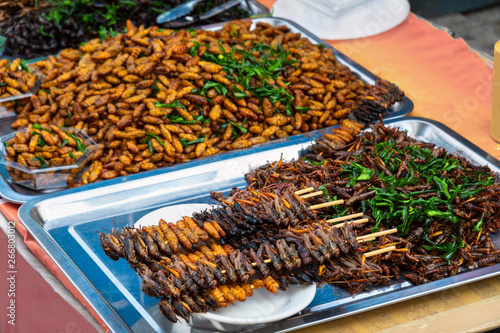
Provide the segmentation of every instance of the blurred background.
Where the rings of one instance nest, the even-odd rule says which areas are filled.
[[[449,33],[453,35],[457,38],[462,38],[467,42],[469,46],[477,50],[492,56],[494,45],[500,38],[500,1],[496,0],[410,0],[411,7],[411,11],[435,24],[448,29]]]

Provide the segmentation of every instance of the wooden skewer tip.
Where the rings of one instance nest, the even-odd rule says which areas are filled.
[[[357,220],[344,222],[345,223],[340,223],[333,226],[333,227],[338,228],[343,227],[346,223],[350,223],[359,224],[368,222],[369,220],[368,218],[364,218],[364,219]]]
[[[308,194],[302,195],[301,198],[306,199],[306,198],[310,198],[316,196],[321,195],[324,193],[321,191],[316,191],[318,192],[313,192]]]
[[[314,189],[313,187],[309,187],[301,190],[295,191],[295,194],[299,195],[313,191]]]
[[[394,246],[390,246],[388,247],[387,247],[376,250],[363,254],[363,257],[367,258],[370,257],[380,254],[386,253],[392,251],[396,249],[396,247]]]
[[[328,207],[338,205],[340,205],[344,203],[344,200],[340,199],[342,200],[338,200],[324,203],[315,205],[309,207],[310,210],[313,210]]]
[[[356,214],[347,215],[336,218],[330,219],[325,222],[331,222],[331,223],[343,221],[347,220],[352,219],[363,216],[363,213],[354,213]]]

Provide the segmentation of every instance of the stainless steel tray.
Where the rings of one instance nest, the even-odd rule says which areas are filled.
[[[279,159],[281,153],[285,160],[296,158],[307,151],[310,142],[305,140],[280,142],[275,145],[257,149],[250,156],[241,151],[237,156],[221,156],[189,168],[175,169],[168,173],[142,174],[132,180],[115,180],[111,185],[104,187],[97,184],[53,194],[32,200],[21,206],[19,216],[21,221],[69,279],[113,331],[160,332],[204,332],[208,329],[192,328],[184,324],[171,324],[158,311],[157,300],[146,296],[141,291],[141,280],[129,267],[125,259],[114,263],[102,251],[96,231],[110,229],[113,222],[129,226],[146,214],[160,207],[188,203],[214,203],[208,195],[211,190],[227,192],[234,186],[245,187],[244,173],[257,166]],[[364,292],[354,296],[333,285],[327,285],[318,290],[313,302],[299,314],[279,322],[243,328],[225,325],[213,325],[212,330],[240,331],[283,332],[350,315],[494,276],[500,274],[500,264],[475,270],[462,272],[452,277],[418,286],[414,286],[403,280],[393,282],[388,286],[380,286],[369,292]],[[462,155],[480,165],[488,165],[496,172],[500,172],[500,162],[448,128],[434,121],[411,117],[386,122],[393,126],[397,126],[422,140],[435,143],[451,152],[459,151]],[[492,237],[493,245],[500,248],[500,234]]]
[[[251,19],[254,24],[258,22],[265,22],[274,25],[285,25],[289,27],[291,31],[295,33],[299,32],[313,42],[325,45],[325,47],[332,49],[339,62],[347,66],[366,83],[372,84],[376,81],[377,76],[306,30],[291,21],[279,18],[267,17]],[[5,168],[0,168],[0,196],[12,202],[23,203],[34,198],[45,195],[51,192],[36,191],[25,188],[7,181]],[[406,96],[402,102],[392,106],[390,111],[384,114],[384,119],[396,119],[404,116],[411,112],[413,108],[413,102]],[[15,119],[13,118],[0,119],[0,137],[13,131],[9,126]],[[299,140],[309,136],[314,136],[315,131],[304,134],[293,136],[291,140]],[[203,26],[202,29],[212,30],[216,30],[222,27],[224,23]],[[126,180],[141,179],[143,174],[121,177],[119,182]],[[104,187],[109,186],[114,183],[114,180],[99,181],[99,187]],[[241,155],[241,152],[227,152],[224,158],[228,158]],[[171,172],[177,169],[175,165],[161,169],[161,172]],[[251,155],[260,148],[252,148],[244,150],[244,154]],[[185,163],[182,167],[191,167],[197,165],[197,160]],[[217,160],[218,156],[213,156],[203,159],[204,163]],[[270,143],[273,144],[279,144],[278,139]],[[144,173],[151,174],[151,171]]]

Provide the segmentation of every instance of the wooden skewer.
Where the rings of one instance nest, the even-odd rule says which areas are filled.
[[[359,243],[373,241],[377,238],[375,237],[370,238],[362,239],[358,240]]]
[[[356,224],[365,223],[369,221],[368,217],[363,219],[355,220],[337,224],[332,227],[338,228],[342,227],[347,223],[352,223]],[[328,219],[327,222],[329,222]]]
[[[381,254],[395,250],[397,248],[394,246],[390,246],[388,247],[387,247],[376,250],[363,254],[363,257],[366,258],[380,254]]]
[[[397,228],[392,228],[394,229],[390,229],[382,231],[375,233],[369,234],[362,236],[358,237],[357,240],[363,240],[381,236],[384,235],[392,234],[397,232]]]
[[[355,214],[347,215],[332,219],[326,220],[326,222],[332,222],[330,223],[338,222],[363,216],[363,213],[357,213]]]
[[[300,197],[304,199],[320,195],[324,194],[323,193],[322,191],[316,191],[318,192],[314,192],[307,194],[303,195]]]
[[[331,206],[343,204],[344,202],[344,200],[340,199],[342,200],[339,200],[323,203],[311,206],[308,208],[311,210],[323,208]]]
[[[299,195],[313,191],[314,189],[313,187],[310,187],[300,190],[293,192],[298,195]]]

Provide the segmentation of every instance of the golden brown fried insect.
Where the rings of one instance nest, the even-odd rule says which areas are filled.
[[[199,226],[192,218],[185,216],[183,218],[184,220],[191,230],[193,230],[200,239],[205,242],[209,240],[209,237],[207,233],[202,229]]]
[[[226,233],[224,231],[216,221],[212,220],[211,223],[214,228],[218,233],[220,236],[221,237],[225,237],[226,235]]]
[[[223,285],[219,287],[219,288],[223,295],[225,300],[230,303],[232,304],[236,303],[236,297],[229,287],[225,285]]]
[[[214,239],[219,239],[220,237],[219,233],[217,231],[211,223],[205,221],[204,224],[204,230]]]
[[[274,278],[269,275],[269,276],[263,278],[262,280],[266,289],[267,290],[272,293],[275,294],[279,288],[279,284],[278,283]],[[251,283],[254,284],[254,282]]]
[[[170,229],[167,223],[167,222],[160,218],[159,225],[161,229],[161,230],[165,236],[170,248],[174,253],[179,251],[179,241],[176,235],[172,229]]]
[[[219,288],[215,288],[211,290],[210,291],[211,295],[214,297],[217,302],[219,306],[223,307],[227,307],[227,302],[222,292]]]
[[[176,224],[179,229],[185,234],[191,244],[197,244],[199,241],[199,237],[190,229],[185,220],[178,220]]]
[[[235,284],[229,286],[230,290],[236,298],[238,301],[243,302],[246,300],[247,296],[245,291],[239,285]]]
[[[176,237],[177,235],[178,242],[184,247],[189,250],[191,250],[193,246],[191,242],[183,231],[174,224],[170,222],[169,221],[168,226],[174,233]]]

